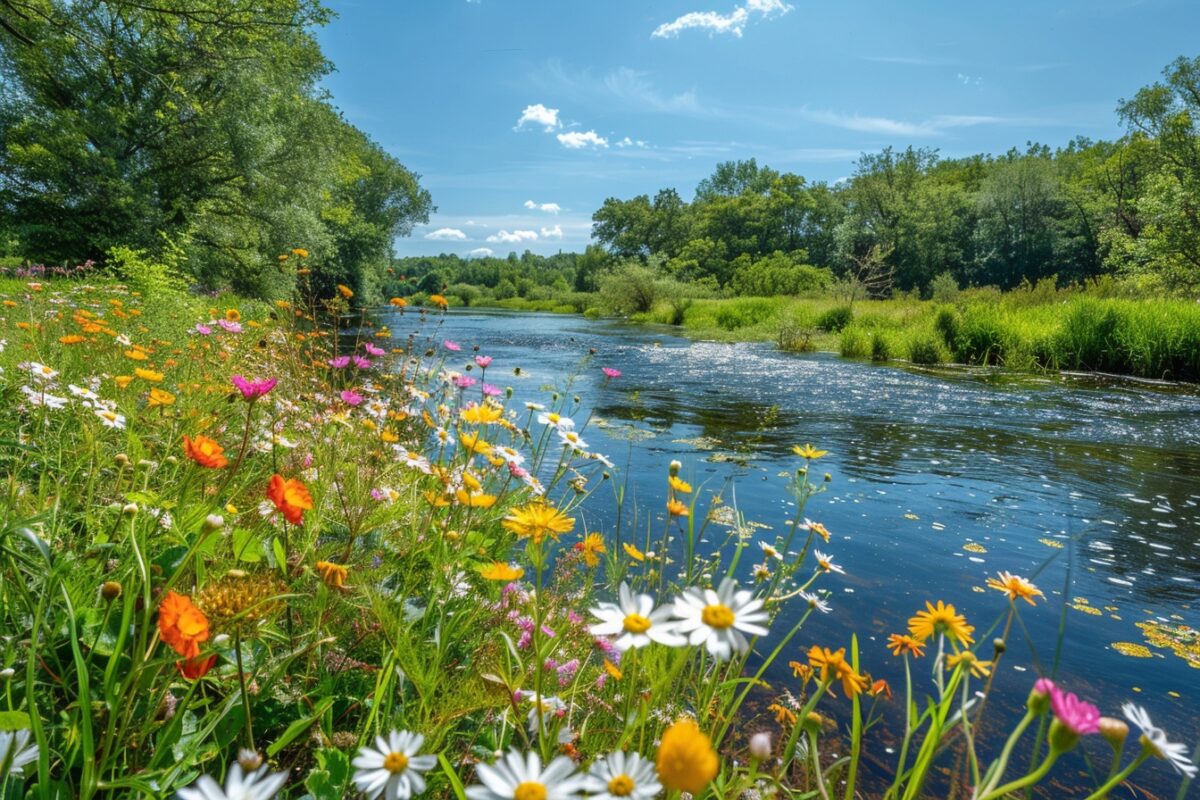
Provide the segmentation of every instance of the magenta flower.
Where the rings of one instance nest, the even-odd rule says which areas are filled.
[[[490,365],[493,359],[491,356],[486,356],[479,355],[475,356],[475,363],[481,368],[486,369]]]
[[[351,356],[351,361],[356,368],[361,369],[366,369],[370,367],[372,362],[367,358],[357,355]]]
[[[197,323],[195,327],[196,332],[202,335],[210,335],[212,332],[212,328],[208,326],[201,323]]]
[[[1077,735],[1096,734],[1099,730],[1100,711],[1096,706],[1080,699],[1073,693],[1065,692],[1053,685],[1049,693],[1050,697],[1051,708],[1058,721]]]
[[[336,369],[341,369],[347,367],[350,362],[350,357],[343,355],[344,356],[339,356],[329,360],[327,364]]]
[[[445,340],[443,344],[446,349],[450,351],[455,352],[461,351],[461,346],[457,343],[453,341],[449,340]]]
[[[227,332],[234,333],[241,333],[243,329],[239,322],[223,319],[218,319],[217,323],[221,328]]]
[[[459,375],[454,378],[455,385],[460,389],[466,389],[476,384],[476,379],[466,375]]]
[[[352,390],[343,390],[340,394],[341,399],[350,406],[357,406],[361,404],[364,399],[362,395]]]
[[[364,342],[364,350],[370,355],[374,357],[384,356],[386,351],[370,342]]]
[[[482,386],[482,391],[484,395],[493,397],[500,396],[503,392],[499,387],[485,382]]]
[[[622,373],[617,369],[609,367],[603,367],[602,371],[606,377],[611,378],[609,379],[620,377]]]
[[[246,400],[252,401],[269,393],[277,385],[277,379],[273,378],[250,381],[240,375],[232,375],[231,381],[240,392]]]

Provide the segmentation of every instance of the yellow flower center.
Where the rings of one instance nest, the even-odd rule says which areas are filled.
[[[732,610],[728,606],[721,604],[707,605],[702,611],[701,615],[701,619],[704,624],[710,627],[718,629],[726,629],[732,626],[735,620],[735,616]]]
[[[536,782],[523,782],[516,787],[513,796],[513,800],[546,800],[547,794],[546,790],[543,784]]]
[[[652,624],[648,618],[638,613],[632,613],[625,617],[623,625],[626,632],[637,634],[641,634],[651,628]]]
[[[407,768],[409,763],[409,759],[407,755],[401,752],[392,752],[387,755],[384,761],[383,767],[390,773],[397,774],[404,772]]]
[[[622,774],[611,779],[608,783],[607,788],[610,795],[623,797],[631,795],[635,787],[634,782],[628,775]]]

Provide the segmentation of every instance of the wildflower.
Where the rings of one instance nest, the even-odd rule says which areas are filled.
[[[144,350],[135,348],[124,351],[124,355],[131,360],[138,361],[143,361],[148,360],[149,357]]]
[[[830,604],[816,594],[805,591],[800,591],[798,596],[808,604],[810,608],[817,610],[823,613],[829,613],[831,610]]]
[[[404,298],[398,297],[394,297],[389,300],[389,304],[396,308],[401,309],[405,308],[408,304]]]
[[[79,344],[85,340],[84,336],[77,334],[72,334],[70,335],[66,335],[59,337],[58,341],[65,345]]]
[[[453,352],[458,352],[462,349],[461,345],[456,342],[446,339],[448,340],[444,340],[443,345],[446,350]]]
[[[111,602],[119,598],[123,590],[122,584],[118,581],[106,581],[101,586],[99,594],[101,598],[107,602]]]
[[[340,398],[348,405],[355,407],[362,404],[364,397],[356,391],[347,389],[340,392]]]
[[[126,418],[122,415],[106,407],[94,408],[94,412],[106,427],[117,429],[124,429],[126,424]]]
[[[458,389],[467,389],[475,385],[477,381],[473,377],[466,375],[460,375],[462,374],[454,376],[453,382]]]
[[[793,677],[797,678],[806,683],[813,676],[813,671],[811,667],[805,664],[795,661],[789,661],[788,666],[792,669]]]
[[[520,538],[531,538],[535,544],[540,544],[547,536],[556,541],[560,535],[568,533],[574,528],[575,519],[567,516],[560,510],[543,501],[535,501],[520,507],[513,509],[501,524]]]
[[[538,424],[548,425],[556,428],[560,431],[566,431],[573,430],[575,426],[574,421],[555,412],[547,412],[538,415],[537,420]]]
[[[792,450],[798,456],[807,460],[816,460],[828,454],[828,451],[816,449],[810,444],[806,444],[802,446],[793,446]]]
[[[865,691],[868,685],[868,679],[855,671],[851,665],[845,660],[845,648],[840,648],[836,651],[832,651],[828,648],[813,646],[807,654],[811,667],[819,672],[820,682],[829,683],[835,680],[840,682],[844,692],[848,698],[852,698]]]
[[[39,753],[37,742],[31,742],[32,732],[26,729],[11,731],[0,731],[0,768],[7,766],[8,770],[7,774],[0,772],[0,783],[4,783],[6,778],[10,776],[20,778],[26,765],[37,760]]]
[[[1168,761],[1175,770],[1189,779],[1196,778],[1197,768],[1186,754],[1187,750],[1185,745],[1168,741],[1165,731],[1155,726],[1152,722],[1144,708],[1127,702],[1121,707],[1124,716],[1142,731],[1141,745],[1157,758]]]
[[[947,669],[952,669],[956,667],[960,664],[965,664],[968,668],[971,674],[979,678],[983,678],[989,675],[994,662],[978,659],[972,651],[966,650],[960,653],[949,655],[945,661]]]
[[[290,253],[302,259],[308,258],[309,253],[306,249],[302,248],[294,248]]]
[[[782,561],[784,556],[773,546],[761,541],[759,543],[760,548],[766,557],[773,558]]]
[[[763,601],[754,597],[750,591],[738,591],[736,580],[725,577],[716,590],[693,587],[686,589],[674,604],[674,612],[679,621],[679,632],[688,636],[691,645],[704,643],[711,654],[720,660],[727,660],[734,652],[745,653],[749,648],[749,643],[743,634],[766,635],[768,631],[762,624],[767,621],[767,614],[762,609]]]
[[[1049,692],[1051,709],[1057,721],[1076,737],[1099,732],[1100,711],[1097,707],[1080,699],[1073,693],[1063,691],[1057,686],[1053,686]]]
[[[668,483],[671,489],[675,491],[675,492],[687,494],[692,492],[692,486],[686,482],[673,475],[668,475]]]
[[[288,772],[271,773],[265,765],[254,771],[245,773],[240,763],[235,763],[229,767],[224,787],[208,775],[201,776],[194,786],[179,790],[178,794],[179,800],[270,800],[278,795],[288,777]]]
[[[886,680],[882,679],[876,679],[871,685],[868,691],[871,696],[877,696],[881,695],[885,696],[887,700],[892,700],[892,691],[890,686]]]
[[[67,398],[54,395],[44,391],[35,389],[29,386],[21,386],[22,391],[25,395],[26,399],[31,405],[45,407],[55,411],[64,408],[68,402]]]
[[[476,772],[481,784],[468,787],[465,792],[470,800],[574,800],[579,797],[586,778],[577,773],[571,760],[562,756],[553,759],[543,770],[540,757],[535,751],[524,755],[513,749],[502,759],[491,765],[479,763],[476,767]]]
[[[768,710],[774,713],[777,723],[781,725],[794,725],[797,721],[797,716],[792,710],[778,703],[773,703],[768,706]]]
[[[267,492],[267,496],[284,516],[287,521],[295,525],[302,524],[303,512],[314,507],[313,500],[305,485],[297,479],[293,478],[285,479],[277,473],[271,477]]]
[[[524,575],[525,571],[523,567],[507,565],[502,562],[496,561],[490,565],[480,569],[480,575],[487,580],[507,582],[518,580]]]
[[[389,800],[406,800],[413,795],[425,792],[426,784],[422,774],[436,766],[437,757],[433,755],[417,755],[424,741],[424,735],[403,731],[391,731],[387,737],[377,736],[374,748],[364,746],[358,752],[352,763],[355,768],[353,780],[359,791],[373,800],[385,797]]]
[[[339,356],[329,360],[328,365],[336,369],[342,369],[346,367],[350,364],[350,357],[345,355]]]
[[[251,402],[267,394],[277,385],[277,378],[262,379],[251,381],[240,375],[233,375],[230,380],[241,393],[243,398]]]
[[[460,488],[456,493],[456,498],[460,504],[470,507],[485,508],[489,508],[493,505],[497,499],[495,495],[478,492],[469,492]]]
[[[469,452],[487,456],[491,454],[492,448],[490,444],[485,441],[478,435],[473,435],[462,433],[460,436],[460,442],[465,450]]]
[[[241,321],[241,315],[239,310],[235,308],[228,308],[224,313],[224,317],[227,321],[234,322]]]
[[[496,422],[502,418],[503,412],[500,407],[492,403],[483,403],[469,406],[461,411],[461,417],[463,421],[472,424],[491,424]]]
[[[800,529],[809,531],[816,534],[821,537],[824,542],[829,543],[831,536],[829,530],[821,523],[810,520],[805,518],[804,523],[800,525]]]
[[[645,554],[633,545],[625,542],[622,546],[625,553],[630,556],[634,560],[640,562],[644,561],[646,557]]]
[[[144,368],[135,368],[134,372],[137,377],[149,382],[154,383],[161,382],[164,378],[164,373],[153,370]]]
[[[181,675],[189,680],[198,680],[208,673],[215,665],[217,661],[217,655],[213,654],[208,657],[199,656],[195,658],[182,660],[178,661],[176,665]]]
[[[120,389],[125,389],[133,380],[133,376],[125,375],[114,376],[114,381]]]
[[[147,407],[152,408],[172,405],[176,399],[175,395],[170,392],[160,389],[157,387],[152,387],[149,393],[147,401]]]
[[[201,323],[197,323],[194,328],[195,331],[201,335],[205,335],[206,336],[212,334],[212,328],[208,326]]]
[[[911,636],[900,634],[891,634],[888,639],[887,647],[892,650],[894,656],[899,656],[902,654],[911,654],[917,657],[923,656],[924,645],[922,640],[914,638]]]
[[[845,574],[844,569],[832,561],[832,557],[825,554],[820,551],[814,550],[814,556],[820,569],[826,573],[832,573]]]
[[[719,767],[718,755],[710,740],[691,719],[683,719],[674,723],[664,733],[657,753],[657,770],[660,781],[668,790],[685,791],[695,796],[703,791],[716,775]]]
[[[345,299],[349,299],[353,298],[354,294],[353,290],[349,287],[343,284],[338,284],[337,289],[340,295]]]
[[[570,447],[576,450],[585,451],[589,445],[573,430],[559,430],[558,435],[562,444],[567,447]]]
[[[158,617],[158,627],[162,640],[178,653],[186,658],[196,658],[200,651],[200,643],[208,640],[210,632],[208,619],[192,602],[188,597],[169,590],[159,606]]]
[[[610,379],[613,379],[621,376],[621,371],[617,369],[609,367],[601,367],[602,371],[605,376]]]
[[[243,329],[240,323],[224,319],[217,319],[216,324],[223,330],[230,333],[241,333]]]
[[[654,763],[637,753],[628,753],[617,751],[596,759],[589,771],[584,787],[589,797],[598,800],[619,800],[626,797],[635,800],[648,800],[656,796],[663,788],[656,777]]]
[[[486,369],[493,362],[493,357],[482,355],[476,355],[474,361],[482,369]]]
[[[669,515],[674,517],[675,516],[684,517],[688,516],[689,511],[687,506],[683,503],[675,499],[669,499],[666,506]]]
[[[1029,581],[1019,576],[1014,575],[1008,572],[998,572],[998,578],[988,578],[986,582],[988,587],[1005,593],[1011,601],[1019,598],[1025,600],[1028,604],[1034,605],[1034,596],[1044,596],[1042,591]]]
[[[325,584],[330,588],[340,589],[344,588],[345,581],[348,576],[348,567],[327,561],[317,561],[314,566]]]
[[[1115,748],[1121,747],[1128,735],[1129,731],[1129,727],[1124,721],[1110,717],[1102,716],[1099,721],[1098,725],[1100,734]]]
[[[599,533],[590,533],[585,536],[583,540],[575,545],[575,549],[582,552],[585,563],[590,568],[596,568],[600,562],[600,554],[607,553],[603,538]]]
[[[621,651],[647,646],[653,641],[668,646],[683,646],[687,639],[679,634],[671,620],[672,610],[667,606],[655,608],[653,598],[646,594],[634,595],[628,584],[622,581],[618,591],[618,603],[602,602],[589,611],[602,622],[590,626],[589,631],[596,636],[617,636],[614,646]]]
[[[185,455],[194,462],[203,467],[217,469],[228,466],[228,460],[224,454],[224,449],[218,442],[204,435],[198,435],[193,439],[184,434],[183,438]]]
[[[278,596],[284,593],[285,588],[280,579],[272,572],[249,574],[240,570],[230,570],[218,579],[208,581],[197,597],[197,604],[212,621],[215,628],[228,630],[238,628],[246,632],[252,631],[257,623],[272,616],[281,606]]]
[[[443,295],[437,294],[433,294],[428,297],[429,302],[443,310],[447,309],[449,304],[447,299]]]
[[[975,628],[967,623],[965,616],[957,614],[954,606],[939,600],[936,607],[930,602],[926,602],[927,610],[922,610],[909,620],[909,630],[913,637],[923,642],[937,634],[944,634],[953,641],[965,645],[973,644],[972,632]]]

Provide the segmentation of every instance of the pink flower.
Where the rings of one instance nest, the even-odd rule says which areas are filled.
[[[499,387],[485,382],[482,386],[482,391],[484,395],[493,397],[500,396],[503,392]]]
[[[1064,692],[1054,685],[1049,692],[1052,711],[1060,723],[1078,735],[1096,734],[1099,730],[1100,711],[1096,706],[1080,699],[1074,693]]]
[[[347,367],[350,362],[350,356],[340,356],[329,360],[327,364],[336,369],[341,369]]]
[[[277,385],[277,379],[273,378],[250,381],[240,375],[232,375],[231,381],[240,392],[246,400],[252,401],[269,393]]]
[[[218,319],[217,323],[221,328],[227,332],[234,333],[241,333],[243,329],[239,322],[223,319]]]
[[[197,323],[195,327],[196,332],[202,335],[210,335],[212,332],[212,328],[208,326],[201,323]]]
[[[443,344],[446,349],[450,351],[455,352],[461,351],[461,346],[457,343],[453,341],[449,340],[445,340]]]
[[[459,375],[454,378],[455,385],[460,389],[465,389],[473,386],[476,382],[475,378],[465,375]]]
[[[603,367],[602,371],[606,377],[611,378],[609,379],[620,377],[622,373],[617,369],[609,367]]]
[[[370,367],[372,362],[366,358],[355,354],[351,359],[354,366],[359,369],[366,369]]]
[[[363,348],[370,356],[379,357],[385,355],[386,351],[370,342],[364,342]]]
[[[491,356],[487,356],[478,355],[474,358],[476,363],[481,369],[486,369],[491,363],[493,359]]]
[[[357,406],[361,404],[364,399],[362,395],[352,390],[343,390],[340,394],[341,399],[350,406]]]

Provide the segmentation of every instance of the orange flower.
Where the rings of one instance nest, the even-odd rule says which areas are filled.
[[[274,504],[288,522],[297,525],[302,524],[303,512],[314,507],[312,497],[303,483],[297,479],[291,478],[285,479],[278,473],[272,476],[267,491],[267,496]]]
[[[190,680],[197,680],[209,672],[215,664],[218,656],[214,654],[206,658],[199,657],[178,661],[176,665],[181,675]]]
[[[338,284],[337,288],[342,297],[346,299],[351,299],[354,295],[353,290],[349,287],[343,284]]]
[[[407,306],[407,302],[404,298],[398,297],[394,297],[389,300],[391,305],[397,308],[403,309]]]
[[[223,447],[213,439],[199,434],[193,439],[184,434],[184,450],[187,457],[203,467],[218,469],[228,466],[228,460],[224,455]]]
[[[688,516],[688,507],[683,503],[674,499],[670,499],[667,504],[668,513],[672,516]]]
[[[59,342],[67,345],[80,343],[84,341],[84,336],[76,334],[72,334],[70,335],[65,335],[59,338]]]
[[[437,294],[433,294],[428,297],[429,302],[443,309],[444,310],[448,308],[448,300],[443,295]]]
[[[316,570],[320,575],[323,581],[328,587],[338,589],[344,588],[345,581],[348,576],[348,569],[346,566],[327,561],[317,561],[314,566]]]
[[[169,590],[160,605],[158,613],[158,627],[162,640],[187,659],[195,659],[200,654],[200,644],[209,638],[209,622],[202,612],[196,607],[188,597]]]

